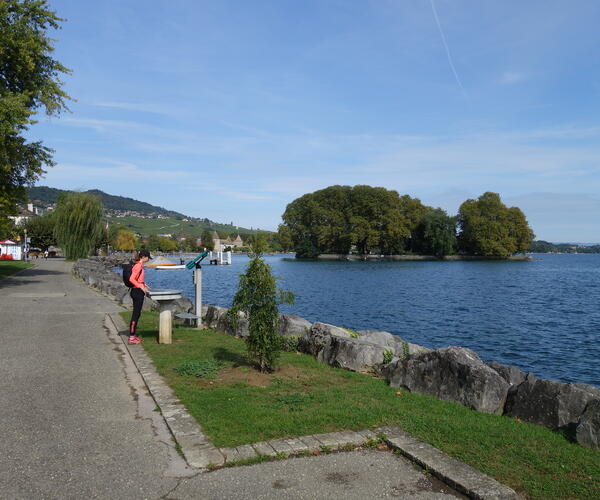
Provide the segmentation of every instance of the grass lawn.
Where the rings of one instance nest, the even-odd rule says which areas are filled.
[[[531,498],[600,498],[600,453],[568,441],[565,437],[540,426],[519,422],[511,418],[479,413],[459,405],[389,387],[384,380],[335,368],[319,363],[312,357],[297,353],[282,353],[278,370],[268,375],[258,373],[246,360],[243,340],[215,332],[180,328],[174,329],[172,346],[156,344],[158,317],[157,313],[143,313],[139,334],[145,338],[144,347],[154,361],[155,366],[216,446],[231,447],[264,440],[349,429],[357,430],[384,425],[397,425],[422,440],[467,463]],[[220,369],[210,377],[182,376],[174,369],[186,361],[205,361],[205,368],[220,364]],[[130,313],[123,313],[127,322]]]
[[[32,264],[21,261],[0,261],[0,279],[13,274],[24,269],[32,267]]]

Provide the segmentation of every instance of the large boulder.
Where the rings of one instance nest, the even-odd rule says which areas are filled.
[[[237,312],[237,324],[235,328],[227,316],[224,317],[222,322],[219,326],[220,331],[222,331],[234,336],[241,337],[247,337],[249,334],[249,321],[246,314],[242,312]]]
[[[213,305],[209,305],[206,314],[205,321],[205,325],[211,329],[220,330],[227,326],[227,317],[228,309],[223,307]]]
[[[493,369],[503,378],[511,385],[518,385],[524,381],[526,377],[526,373],[511,365],[506,365],[493,361],[487,363],[486,364]]]
[[[317,360],[328,364],[332,366],[343,368],[353,371],[364,372],[372,371],[375,367],[383,363],[385,347],[358,339],[338,336],[331,336],[329,341],[317,355]]]
[[[372,330],[362,330],[358,332],[360,340],[363,340],[386,348],[391,350],[394,356],[400,357],[432,351],[431,349],[405,341],[400,337],[389,332]]]
[[[384,374],[389,379],[391,387],[404,387],[411,391],[435,396],[443,400],[456,402],[481,412],[498,414],[502,413],[508,390],[510,386],[497,372],[488,366],[471,350],[464,348],[452,346],[417,355],[410,356],[391,363],[384,370]]]
[[[281,314],[279,317],[279,326],[278,330],[279,334],[285,337],[303,337],[310,329],[312,325],[309,321],[296,315],[288,314]]]
[[[539,379],[530,373],[522,383],[510,390],[506,403],[505,413],[521,420],[538,424],[555,430],[575,426],[589,403],[594,399],[600,399],[600,389],[584,384],[571,384],[551,380]]]
[[[319,358],[319,354],[327,346],[331,343],[332,337],[351,338],[351,333],[343,328],[320,322],[315,322],[308,332],[302,337],[299,343],[299,347],[301,351]]]
[[[599,449],[600,447],[600,399],[593,399],[587,406],[581,417],[578,425],[576,429],[576,437],[579,444],[589,447]]]

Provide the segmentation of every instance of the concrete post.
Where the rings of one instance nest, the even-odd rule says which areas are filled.
[[[195,296],[195,303],[194,314],[198,316],[196,320],[196,327],[201,330],[202,326],[202,273],[200,264],[196,264],[194,272]]]
[[[227,253],[227,258],[226,260],[228,265],[231,265],[232,263],[232,252],[230,251],[228,252]]]
[[[160,312],[159,319],[159,344],[172,344],[172,315],[171,310],[167,309]]]

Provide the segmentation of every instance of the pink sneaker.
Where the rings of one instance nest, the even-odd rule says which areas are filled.
[[[130,336],[128,340],[128,344],[138,344],[142,343],[142,339],[141,339],[136,336]]]

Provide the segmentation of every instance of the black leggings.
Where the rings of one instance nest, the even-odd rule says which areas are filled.
[[[132,288],[130,292],[131,297],[133,302],[133,312],[131,317],[130,326],[130,335],[135,335],[136,333],[137,326],[141,313],[145,295],[142,289],[138,288]]]

